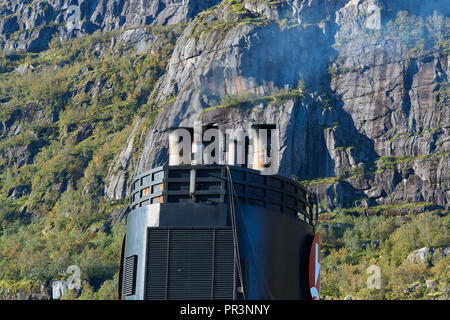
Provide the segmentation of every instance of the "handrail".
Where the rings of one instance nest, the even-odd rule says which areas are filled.
[[[174,166],[164,165],[139,174],[132,180],[131,191],[131,209],[133,210],[139,207],[156,203],[179,202],[224,203],[229,201],[229,195],[227,190],[226,165],[186,165]],[[297,215],[306,222],[311,223],[313,219],[313,205],[311,192],[297,182],[278,175],[261,175],[260,171],[238,166],[230,166],[234,186],[238,189],[238,199],[244,204],[260,206]]]

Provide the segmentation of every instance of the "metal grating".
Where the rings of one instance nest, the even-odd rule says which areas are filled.
[[[211,289],[213,278],[212,269],[213,271],[213,229],[206,230],[171,230],[169,262],[168,295],[168,300],[197,299],[211,299]]]
[[[215,230],[215,247],[214,266],[215,264],[214,273],[214,291],[213,293],[214,299],[231,299],[233,298],[232,294],[234,290],[235,277],[234,258],[234,246],[232,234],[232,230],[219,230]]]
[[[192,229],[148,228],[146,291],[145,299],[191,300],[202,299],[233,299],[234,295],[235,272],[234,251],[234,246],[231,229]]]
[[[124,270],[123,291],[123,295],[129,296],[135,294],[136,284],[136,275],[137,259],[137,255],[134,255],[130,256],[125,259]]]
[[[147,248],[146,286],[146,299],[166,299],[167,273],[168,245],[168,237],[169,233],[168,229],[156,228],[148,229]]]

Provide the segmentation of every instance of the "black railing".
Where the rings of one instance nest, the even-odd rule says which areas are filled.
[[[227,203],[229,200],[227,167],[218,165],[211,166],[199,165],[183,165],[179,166],[162,166],[143,173],[133,179],[131,189],[131,210],[147,205],[157,203],[177,203],[181,202],[210,204]],[[230,166],[231,178],[234,188],[234,194],[240,203],[244,204],[264,207],[269,209],[292,214],[311,224],[313,204],[311,193],[299,183],[277,175],[261,175],[259,171],[244,167]]]

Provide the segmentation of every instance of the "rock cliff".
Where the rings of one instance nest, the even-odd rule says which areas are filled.
[[[165,74],[158,83],[158,102],[163,103],[171,99],[154,127],[160,133],[167,127],[192,125],[200,116],[204,122],[227,123],[237,126],[245,126],[251,123],[277,123],[281,133],[279,173],[286,176],[296,175],[300,180],[314,180],[313,187],[327,204],[333,207],[350,206],[356,199],[373,205],[429,202],[444,206],[450,201],[449,169],[450,159],[448,91],[449,62],[447,53],[438,45],[425,45],[407,33],[413,30],[397,30],[402,16],[392,12],[406,9],[399,6],[389,7],[381,1],[289,1],[273,4],[262,1],[244,1],[242,9],[226,2],[201,14],[188,25],[178,40]],[[166,148],[154,148],[158,145],[167,146],[166,134],[151,132],[147,137],[142,155],[136,168],[136,174],[166,160]],[[449,32],[439,22],[439,17],[417,5],[424,13],[423,20],[428,22],[436,34]],[[250,103],[219,109],[222,96],[248,97]],[[252,105],[252,95],[272,97],[283,90],[291,92],[297,89],[296,94]],[[436,43],[440,40],[426,39],[427,43]],[[403,23],[416,23],[405,18]],[[393,15],[397,20],[389,20]]]
[[[128,1],[120,0],[81,0],[77,1],[63,0],[40,1],[30,0],[15,0],[0,3],[0,49],[6,52],[38,52],[46,49],[53,37],[59,37],[67,39],[85,34],[90,34],[97,30],[106,31],[131,28],[144,25],[164,25],[175,24],[188,21],[201,11],[217,3],[217,0],[192,1],[176,0],[132,0]]]
[[[118,48],[130,46],[141,52],[148,51],[155,38],[142,25],[163,25],[188,23],[178,39],[164,74],[157,83],[156,100],[165,109],[143,142],[142,154],[137,162],[128,164],[130,149],[123,150],[124,156],[117,160],[121,166],[137,174],[167,160],[167,135],[164,130],[169,127],[193,125],[194,120],[244,127],[254,123],[277,123],[280,130],[280,174],[306,181],[318,192],[322,202],[331,208],[353,205],[355,201],[373,205],[427,202],[445,206],[450,202],[449,163],[449,139],[450,111],[448,107],[450,61],[448,55],[448,10],[443,1],[411,2],[374,0],[358,1],[251,1],[123,1],[119,0],[85,1],[29,1],[4,2],[0,8],[0,49],[6,52],[38,52],[46,49],[53,36],[65,39],[96,31],[123,30],[110,44]],[[112,198],[121,198],[127,195],[125,175],[111,175],[105,193]],[[28,161],[33,153],[33,145],[10,150],[19,165]],[[73,11],[80,16],[80,29],[71,28],[67,21]],[[238,102],[229,108],[221,108],[225,97],[237,98]]]

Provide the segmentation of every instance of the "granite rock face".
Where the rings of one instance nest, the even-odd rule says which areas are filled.
[[[280,132],[280,163],[278,173],[288,177],[295,175],[301,181],[306,181],[327,209],[350,206],[357,202],[366,207],[388,204],[429,203],[444,207],[450,204],[450,123],[449,92],[450,60],[448,56],[449,10],[446,1],[356,0],[297,0],[275,1],[251,0],[176,0],[22,1],[14,0],[0,5],[0,48],[4,53],[25,52],[39,52],[46,49],[52,38],[67,39],[96,31],[123,30],[111,39],[111,48],[134,47],[138,52],[148,52],[158,36],[146,30],[145,25],[162,25],[183,24],[184,31],[178,39],[165,73],[158,81],[154,99],[162,111],[151,129],[136,136],[138,122],[122,152],[117,155],[110,169],[103,193],[112,200],[129,196],[127,184],[133,176],[167,161],[167,127],[192,126],[196,120],[229,128],[246,128],[256,123],[276,124]],[[17,146],[7,158],[20,166],[33,160],[33,146]],[[12,135],[21,128],[13,128],[14,121],[0,122],[0,136]],[[80,15],[79,29],[66,23],[75,13]],[[131,146],[137,142],[141,145],[139,157],[131,157]],[[50,115],[42,115],[42,121],[54,121]],[[427,26],[427,33],[415,28],[420,25]]]
[[[430,19],[430,8],[418,3],[416,7],[402,6],[400,2],[372,1],[289,1],[273,4],[262,1],[244,1],[245,17],[252,23],[236,23],[244,19],[224,2],[190,23],[178,41],[165,75],[159,80],[158,101],[167,106],[146,139],[142,155],[136,167],[137,174],[167,160],[167,127],[193,126],[195,120],[231,127],[247,127],[253,123],[275,123],[280,130],[280,164],[279,173],[288,177],[295,175],[301,180],[336,177],[332,183],[316,183],[311,187],[330,208],[352,205],[355,199],[371,205],[429,202],[444,206],[450,202],[449,151],[450,110],[448,100],[449,57],[440,49],[425,48],[418,53],[406,46],[392,34],[392,22],[387,22],[393,13],[410,9],[412,14],[423,15],[423,19]],[[204,108],[220,105],[221,97],[253,95],[269,97],[283,90],[295,90],[301,81],[307,89],[296,97],[229,108]],[[289,17],[299,24],[288,28],[275,19]],[[435,9],[444,8],[440,2],[434,2]]]
[[[51,300],[52,291],[50,287],[49,289],[44,283],[39,283],[34,286],[30,287],[25,287],[21,288],[13,287],[0,288],[0,298],[3,300]]]
[[[133,145],[135,140],[137,131],[142,123],[142,118],[137,118],[136,122],[130,135],[127,140],[127,145],[125,149],[124,148],[115,160],[110,168],[108,175],[109,181],[105,188],[105,194],[108,198],[113,199],[123,199],[126,195],[127,185],[126,183],[128,179],[129,175],[127,170],[130,163],[131,154],[133,149]]]
[[[0,4],[0,50],[6,53],[19,52],[39,52],[45,50],[54,36],[64,39],[76,37],[86,33],[90,34],[97,30],[106,31],[125,29],[147,25],[167,25],[187,22],[201,11],[216,4],[219,0],[133,0],[129,1],[119,0],[77,0],[73,1],[67,0],[36,1],[32,0],[13,0]]]
[[[429,247],[425,247],[414,251],[408,255],[407,260],[411,263],[431,265],[434,263],[439,261],[446,257],[450,254],[450,247],[438,248]]]

